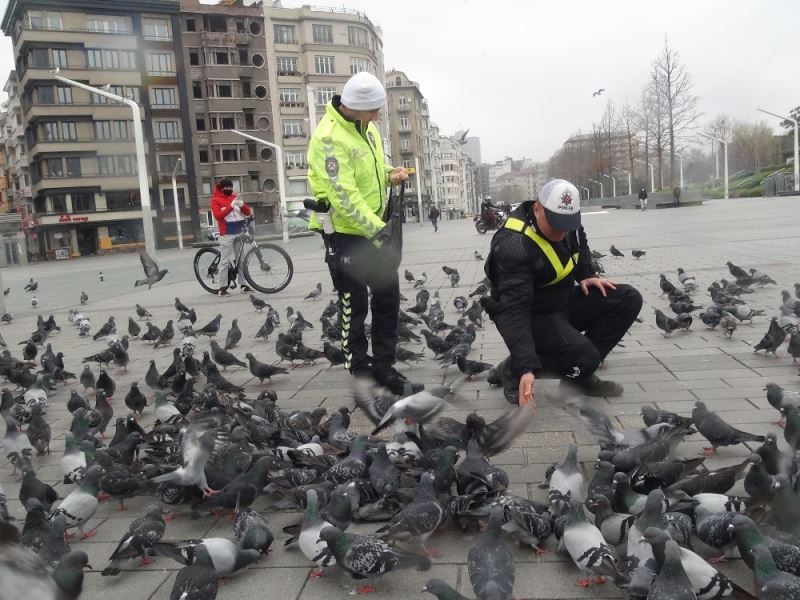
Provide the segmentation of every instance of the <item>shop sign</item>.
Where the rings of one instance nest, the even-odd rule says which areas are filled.
[[[89,218],[88,216],[73,216],[68,214],[64,214],[59,216],[59,223],[78,222],[88,222]]]

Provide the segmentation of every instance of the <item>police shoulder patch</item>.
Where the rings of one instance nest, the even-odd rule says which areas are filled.
[[[327,173],[331,176],[337,176],[339,167],[336,157],[330,156],[326,158],[325,166]]]

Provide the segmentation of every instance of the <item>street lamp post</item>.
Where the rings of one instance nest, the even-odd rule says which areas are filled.
[[[176,180],[178,169],[183,159],[179,156],[172,174],[172,181],[173,199],[176,222],[177,235],[180,250],[183,250],[183,245],[182,226],[178,197],[177,186],[177,180]]]
[[[267,146],[275,150],[277,156],[279,185],[279,194],[281,209],[282,233],[284,244],[289,243],[287,206],[285,190],[283,151],[277,144],[264,140],[243,132],[233,129],[231,131],[245,138]]]
[[[414,158],[415,167],[416,187],[418,206],[418,210],[419,214],[418,218],[420,226],[424,226],[423,217],[423,209],[421,189],[421,183],[422,179],[420,176],[419,159],[416,155]],[[400,184],[405,186],[405,181]]]
[[[589,181],[598,184],[600,187],[600,198],[604,198],[603,184],[599,181],[588,178],[586,179]]]
[[[645,165],[645,166],[649,166],[650,171],[651,189],[651,193],[655,192],[654,164],[650,163],[646,163],[639,159],[634,159],[635,162],[639,162]]]
[[[580,186],[579,186],[582,190],[586,190],[587,194],[587,200],[591,199],[590,198],[590,190],[588,187]]]
[[[723,144],[724,158],[724,198],[727,199],[729,198],[728,155],[727,142],[719,138],[714,137],[700,132],[698,134],[706,138],[719,143]]]
[[[606,174],[601,174],[602,177],[606,177],[611,179],[612,181],[612,196],[616,198],[616,181],[614,177]]]
[[[680,172],[680,185],[681,191],[684,187],[684,177],[683,160],[682,155],[676,152],[673,154],[679,158]]]
[[[136,148],[137,166],[142,209],[143,229],[146,250],[149,256],[156,260],[155,236],[153,226],[150,192],[148,182],[143,130],[140,107],[133,99],[123,97],[95,87],[69,79],[58,74],[59,68],[53,70],[55,79],[68,84],[111,99],[130,107],[132,112],[134,140]]]
[[[632,195],[632,183],[631,174],[629,171],[616,167],[611,166],[613,170],[614,169],[623,173],[627,173],[628,185],[628,195]]]
[[[791,117],[782,116],[760,108],[756,110],[793,123],[794,133],[794,191],[800,191],[800,162],[798,154],[799,154],[798,131],[798,120]]]

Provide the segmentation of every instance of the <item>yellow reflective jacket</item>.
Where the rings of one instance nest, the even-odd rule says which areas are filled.
[[[390,166],[385,164],[381,137],[377,127],[371,123],[365,128],[360,123],[347,120],[337,109],[340,103],[340,97],[336,95],[329,104],[310,141],[307,158],[308,178],[313,195],[319,200],[326,200],[330,206],[331,221],[336,232],[372,238],[385,225],[383,218],[386,208]],[[316,218],[312,217],[309,229],[320,229]]]

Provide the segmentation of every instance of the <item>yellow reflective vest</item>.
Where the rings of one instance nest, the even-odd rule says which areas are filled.
[[[325,200],[329,204],[332,224],[336,232],[372,238],[385,225],[383,218],[386,209],[389,174],[393,167],[385,164],[382,141],[377,127],[372,123],[364,127],[360,123],[347,120],[336,108],[339,104],[340,97],[336,96],[327,106],[325,114],[316,129],[310,142],[307,156],[308,168],[308,178],[312,193],[319,200]],[[319,224],[314,216],[308,226],[312,229],[319,229]]]

